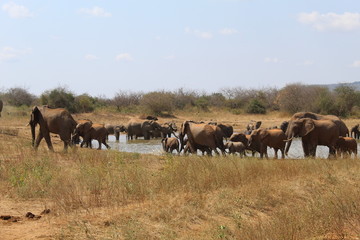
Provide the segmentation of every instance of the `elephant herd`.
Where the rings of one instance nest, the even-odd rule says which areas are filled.
[[[253,157],[257,151],[261,158],[268,157],[267,150],[272,147],[275,152],[275,158],[278,158],[278,151],[280,150],[281,158],[285,158],[291,146],[292,140],[297,137],[301,138],[302,147],[305,157],[315,157],[317,146],[321,145],[329,147],[329,156],[333,156],[353,153],[357,156],[357,144],[356,139],[359,135],[354,135],[355,139],[350,136],[360,125],[355,126],[350,132],[343,121],[335,115],[324,115],[308,112],[300,112],[295,114],[287,121],[283,122],[279,128],[261,128],[261,122],[255,122],[251,124],[242,132],[233,133],[233,126],[214,122],[197,122],[188,120],[183,122],[178,130],[174,122],[159,124],[155,118],[149,117],[142,119],[131,119],[126,126],[120,125],[98,124],[86,119],[76,121],[68,111],[62,108],[53,108],[46,106],[39,107],[35,106],[32,110],[29,124],[31,128],[32,144],[36,150],[44,137],[49,149],[53,151],[53,147],[50,138],[50,133],[58,134],[64,145],[65,152],[69,146],[80,143],[80,136],[82,140],[80,146],[92,147],[91,140],[98,140],[98,150],[103,143],[108,149],[107,139],[109,134],[114,134],[118,141],[121,132],[126,132],[128,141],[142,137],[146,140],[156,137],[162,137],[161,141],[164,151],[169,152],[173,151],[196,154],[199,149],[203,154],[212,155],[212,152],[225,155],[239,153],[241,157],[246,155],[246,151],[250,151]],[[38,124],[40,128],[35,139],[35,129]],[[224,138],[229,140],[224,142]]]

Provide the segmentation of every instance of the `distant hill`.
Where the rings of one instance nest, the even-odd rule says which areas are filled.
[[[356,81],[356,82],[349,83],[345,83],[331,84],[327,84],[315,85],[317,86],[326,87],[330,90],[333,90],[338,87],[342,85],[344,85],[349,86],[354,88],[355,90],[360,91],[360,81]]]

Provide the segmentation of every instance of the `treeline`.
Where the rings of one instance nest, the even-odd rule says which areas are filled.
[[[19,107],[21,106],[28,107],[34,105],[48,105],[54,107],[63,107],[74,113],[92,112],[98,109],[105,109],[109,111],[114,111],[126,113],[146,113],[158,115],[166,115],[178,110],[193,111],[209,111],[214,108],[219,108],[228,110],[236,114],[246,113],[259,114],[264,114],[271,111],[278,111],[290,113],[290,114],[301,111],[310,111],[325,114],[332,114],[344,117],[351,115],[356,116],[360,114],[360,92],[349,86],[345,85],[341,85],[332,91],[325,87],[312,86],[300,84],[290,84],[281,89],[271,88],[258,89],[228,88],[223,89],[218,92],[210,94],[181,88],[174,91],[155,91],[146,93],[140,92],[129,92],[121,91],[117,92],[113,98],[99,97],[94,97],[87,94],[77,95],[65,88],[61,87],[46,91],[39,96],[29,93],[25,88],[11,88],[4,91],[0,92],[0,97],[6,104]]]

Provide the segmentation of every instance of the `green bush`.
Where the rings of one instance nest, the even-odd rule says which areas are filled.
[[[69,111],[73,113],[76,112],[75,98],[74,94],[69,91],[66,88],[60,87],[49,91],[45,91],[40,97],[41,104],[46,105],[48,105],[55,108],[65,108]]]
[[[256,99],[252,99],[247,107],[246,113],[247,111],[247,113],[258,114],[264,114],[266,113],[266,109],[263,103],[257,99],[255,98]]]

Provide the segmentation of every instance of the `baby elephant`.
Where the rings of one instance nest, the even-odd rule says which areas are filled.
[[[79,147],[83,147],[84,144],[91,143],[92,139],[97,140],[99,145],[98,147],[99,151],[101,148],[101,144],[103,144],[109,149],[110,147],[106,142],[107,131],[103,124],[98,124],[92,123],[91,121],[89,122],[84,122],[78,123],[74,131],[73,140],[79,138],[79,136],[83,136],[83,141]],[[91,148],[91,144],[89,145]]]
[[[336,143],[335,147],[337,154],[341,155],[348,154],[350,157],[353,152],[356,159],[357,155],[357,143],[355,139],[350,137],[339,137],[339,138]]]
[[[163,138],[161,142],[162,142],[162,145],[165,152],[171,153],[174,151],[172,150],[177,150],[177,151],[179,155],[180,151],[179,147],[180,147],[178,138],[172,137],[166,137],[168,138]]]
[[[241,142],[235,142],[229,141],[224,144],[226,149],[228,149],[231,154],[239,153],[240,155],[240,157],[246,156],[245,152],[245,148],[246,148],[244,144]]]

